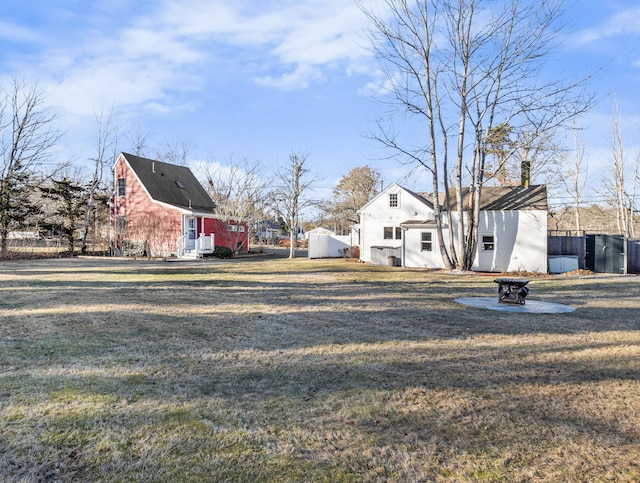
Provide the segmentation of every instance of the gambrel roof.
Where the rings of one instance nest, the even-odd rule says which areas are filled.
[[[216,205],[193,174],[189,168],[136,156],[126,153],[121,153],[153,200],[165,203],[183,209],[201,212],[213,213]]]

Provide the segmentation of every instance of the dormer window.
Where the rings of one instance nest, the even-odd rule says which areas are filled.
[[[389,207],[391,208],[395,208],[399,207],[399,203],[398,194],[396,193],[390,193],[389,196]]]

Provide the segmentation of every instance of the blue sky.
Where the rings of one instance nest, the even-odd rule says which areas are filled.
[[[329,189],[352,168],[368,164],[382,173],[385,183],[403,180],[410,168],[385,158],[388,153],[368,137],[382,109],[367,87],[377,80],[378,65],[364,46],[362,13],[351,0],[32,0],[4,0],[0,21],[0,83],[8,84],[12,76],[40,83],[48,105],[57,111],[66,154],[80,161],[92,158],[97,134],[95,114],[114,105],[123,133],[139,128],[149,135],[150,155],[165,143],[188,142],[191,160],[225,161],[230,158],[256,160],[272,167],[285,161],[291,152],[307,152],[310,167],[323,178],[321,185]],[[637,0],[570,0],[562,46],[549,67],[565,78],[600,70],[589,86],[599,98],[594,110],[580,120],[592,172],[609,154],[611,115],[615,98],[622,112],[626,147],[632,151],[640,142],[640,5]],[[413,177],[411,189],[426,189],[419,177]],[[119,145],[124,152],[134,150],[125,136]]]

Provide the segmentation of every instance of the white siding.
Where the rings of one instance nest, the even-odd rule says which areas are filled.
[[[329,233],[322,233],[316,234],[312,233],[308,235],[308,258],[334,258],[343,257],[345,254],[344,249],[348,250],[350,247],[351,236],[339,236]]]
[[[403,239],[395,239],[395,228],[399,228],[402,222],[412,219],[426,219],[432,214],[432,210],[420,200],[398,185],[392,184],[366,205],[360,212],[360,257],[362,261],[372,262],[372,247],[401,248]],[[394,239],[384,239],[384,227],[394,227]],[[389,194],[397,194],[398,207],[389,207]]]
[[[526,271],[547,273],[547,212],[539,210],[521,210],[519,211],[487,211],[481,212],[478,234],[478,250],[474,261],[473,270],[495,272],[507,272]],[[494,235],[494,251],[484,251],[482,245],[482,235]]]
[[[444,265],[437,240],[435,224],[427,227],[414,227],[405,231],[405,242],[404,262],[403,266],[414,268],[421,268],[440,269],[444,268]],[[432,247],[431,251],[422,251],[422,232],[430,232],[432,241],[431,243]]]
[[[409,221],[423,221],[433,217],[433,211],[425,202],[396,184],[392,184],[364,207],[360,210],[360,223],[357,228],[360,242],[360,257],[362,261],[378,264],[387,264],[386,254],[400,255],[402,265],[406,267],[440,269],[444,267],[437,240],[435,224],[412,225],[402,231],[402,239],[395,239],[395,229],[393,239],[384,239],[384,227],[399,227],[401,223]],[[505,211],[481,211],[478,230],[478,247],[472,269],[477,271],[500,272],[528,271],[547,273],[547,213],[543,210],[507,210]],[[432,251],[422,251],[421,232],[432,232]],[[483,234],[493,238],[493,250],[484,250],[482,244]],[[389,193],[398,194],[398,207],[389,207]],[[459,226],[454,215],[453,224],[454,238]],[[448,250],[448,227],[443,232],[445,243]]]

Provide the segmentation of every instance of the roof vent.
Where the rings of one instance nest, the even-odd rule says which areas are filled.
[[[179,180],[176,180],[175,182],[177,186],[181,189],[185,189],[185,187],[183,183]]]

